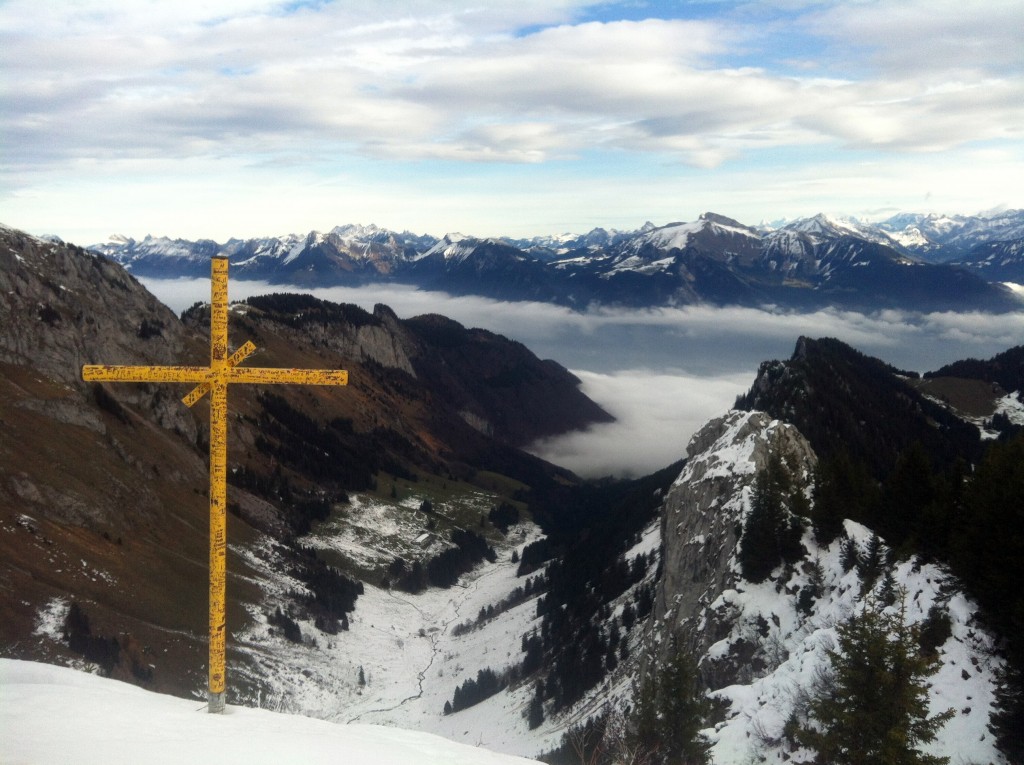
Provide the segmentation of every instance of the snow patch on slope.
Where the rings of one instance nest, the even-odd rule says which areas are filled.
[[[809,761],[810,753],[787,745],[782,728],[791,715],[796,712],[821,673],[829,666],[828,652],[838,646],[838,626],[864,607],[862,588],[856,569],[844,572],[840,563],[840,540],[820,549],[808,532],[803,541],[808,550],[806,563],[785,580],[773,579],[757,585],[744,581],[708,606],[714,610],[731,609],[735,615],[731,632],[709,651],[710,660],[727,656],[742,640],[759,646],[757,659],[768,665],[752,683],[728,686],[710,694],[728,705],[726,720],[706,732],[713,743],[712,752],[715,762],[740,762],[755,756],[766,762]],[[1001,665],[992,638],[978,623],[976,605],[954,590],[949,576],[939,567],[912,559],[896,564],[893,574],[897,586],[906,591],[906,623],[921,624],[934,604],[944,606],[951,619],[952,635],[939,649],[941,668],[930,680],[930,714],[953,708],[957,715],[940,730],[936,740],[925,751],[951,757],[953,762],[1002,762],[987,727],[994,699],[995,672]],[[818,561],[824,572],[823,593],[806,615],[796,607],[799,590],[810,583],[811,561]],[[845,533],[864,550],[872,532],[847,520]]]
[[[557,720],[531,731],[524,716],[533,692],[532,683],[516,685],[476,705],[452,715],[444,715],[444,703],[452,699],[455,689],[485,667],[500,672],[522,661],[521,636],[539,626],[534,596],[483,625],[456,636],[454,627],[475,620],[481,608],[497,604],[524,583],[510,554],[541,537],[540,529],[526,521],[510,528],[504,540],[494,545],[498,562],[481,564],[449,589],[430,588],[414,595],[366,583],[349,618],[349,629],[332,636],[319,631],[310,620],[296,619],[304,639],[303,645],[288,642],[264,617],[290,591],[303,589],[300,583],[275,570],[267,551],[236,549],[272,583],[265,603],[249,606],[254,625],[234,635],[235,648],[248,658],[235,669],[254,687],[261,686],[259,695],[243,699],[244,703],[345,723],[370,723],[422,730],[497,751],[516,754],[537,753],[554,748],[562,738],[563,726]],[[347,522],[334,529],[329,522],[303,541],[346,556],[359,552],[357,564],[370,565],[414,552],[411,547],[389,548],[383,540],[413,539],[423,525],[406,521],[420,501],[409,497],[404,508],[393,508],[356,495]],[[437,549],[419,549],[418,556],[436,555]]]

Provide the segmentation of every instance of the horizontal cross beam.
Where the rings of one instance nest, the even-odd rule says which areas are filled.
[[[200,383],[207,386],[217,380],[227,383],[278,384],[289,383],[323,385],[347,385],[348,375],[347,370],[321,370],[278,368],[241,367],[227,368],[220,372],[215,371],[208,367],[85,365],[83,369],[83,380],[102,382],[167,382]],[[198,397],[206,393],[209,388],[205,387]]]

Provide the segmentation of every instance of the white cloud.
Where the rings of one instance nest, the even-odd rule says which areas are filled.
[[[681,374],[657,373],[645,370],[625,370],[611,374],[577,371],[583,382],[582,391],[617,417],[617,422],[595,426],[588,430],[547,439],[530,446],[529,450],[547,460],[568,468],[585,477],[646,475],[685,457],[688,440],[708,420],[729,410],[736,397],[748,389],[753,380],[752,374],[708,378]]]
[[[213,153],[274,153],[302,141],[314,152],[333,154],[351,147],[380,156],[522,161],[608,146],[675,153],[700,165],[752,148],[833,139],[866,146],[943,148],[989,137],[1020,136],[1022,85],[995,72],[962,67],[949,88],[889,71],[844,82],[796,78],[760,67],[735,68],[714,63],[741,40],[749,47],[756,41],[755,31],[721,19],[564,24],[519,37],[515,25],[568,19],[571,7],[544,12],[538,4],[512,13],[493,5],[474,11],[429,3],[391,8],[381,4],[373,17],[336,3],[286,14],[270,2],[252,2],[204,13],[198,5],[177,14],[157,4],[85,5],[56,20],[36,4],[8,3],[5,68],[9,73],[6,95],[15,110],[4,120],[27,165],[39,151],[45,156],[198,156]],[[834,7],[818,20],[821,35],[843,30],[866,45],[885,23],[920,24],[943,42],[954,17],[929,22],[928,4],[887,12],[876,6],[853,13]],[[1007,25],[1017,14],[1006,6],[995,18]],[[974,40],[999,24],[973,25]],[[935,63],[945,74],[949,57]]]
[[[947,77],[950,72],[976,70],[1004,76],[1024,69],[1024,56],[1021,52],[1020,30],[1024,25],[1024,7],[1015,0],[900,0],[899,2],[835,3],[823,11],[809,16],[806,23],[816,32],[835,41],[837,57],[873,64],[886,73],[901,76]]]

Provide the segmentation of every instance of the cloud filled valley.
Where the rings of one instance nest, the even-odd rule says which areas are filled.
[[[598,309],[580,313],[559,306],[530,302],[501,302],[481,297],[456,297],[392,284],[356,288],[336,287],[309,290],[313,295],[332,302],[356,304],[370,311],[377,302],[389,305],[401,318],[439,312],[469,327],[482,327],[523,343],[541,358],[553,358],[581,378],[584,392],[616,417],[618,421],[533,445],[535,453],[585,476],[636,475],[654,471],[683,457],[688,439],[705,421],[728,410],[737,396],[750,386],[761,361],[789,358],[799,337],[835,337],[900,369],[924,373],[961,358],[986,358],[1018,343],[1024,334],[1024,313],[916,313],[888,310],[867,314],[833,309],[802,313],[731,307],[694,306],[640,310]],[[142,278],[143,284],[176,313],[208,297],[206,280]],[[260,282],[232,281],[231,300],[273,292],[305,290]]]

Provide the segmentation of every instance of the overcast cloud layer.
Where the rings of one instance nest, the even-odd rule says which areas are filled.
[[[79,0],[74,3],[9,0],[0,5],[0,130],[4,157],[0,172],[0,215],[5,223],[87,244],[114,232],[216,238],[284,233],[361,222],[431,233],[538,234],[694,218],[708,208],[751,222],[830,211],[871,217],[901,209],[973,213],[994,206],[1020,206],[1024,120],[1024,5],[1017,0],[895,0],[859,2],[584,2],[540,0],[455,3],[426,0],[355,3],[279,0],[162,3],[137,0]]]
[[[952,361],[968,357],[985,358],[1024,342],[1024,312],[1011,314],[878,312],[870,315],[831,310],[808,313],[771,313],[757,309],[696,307],[642,311],[608,310],[578,313],[551,304],[499,302],[478,297],[455,297],[398,286],[314,289],[313,294],[333,302],[353,303],[371,311],[376,303],[387,304],[402,318],[433,312],[446,315],[467,326],[485,328],[522,342],[540,357],[556,359],[580,377],[583,391],[617,418],[617,422],[542,442],[531,448],[542,457],[587,476],[647,474],[683,458],[689,438],[704,422],[729,410],[738,395],[748,390],[762,361],[789,358],[799,337],[836,337],[901,369],[917,372],[933,371]],[[176,312],[208,298],[209,280],[143,280],[146,286]],[[295,289],[255,282],[232,281],[230,297],[233,302],[254,294]]]

